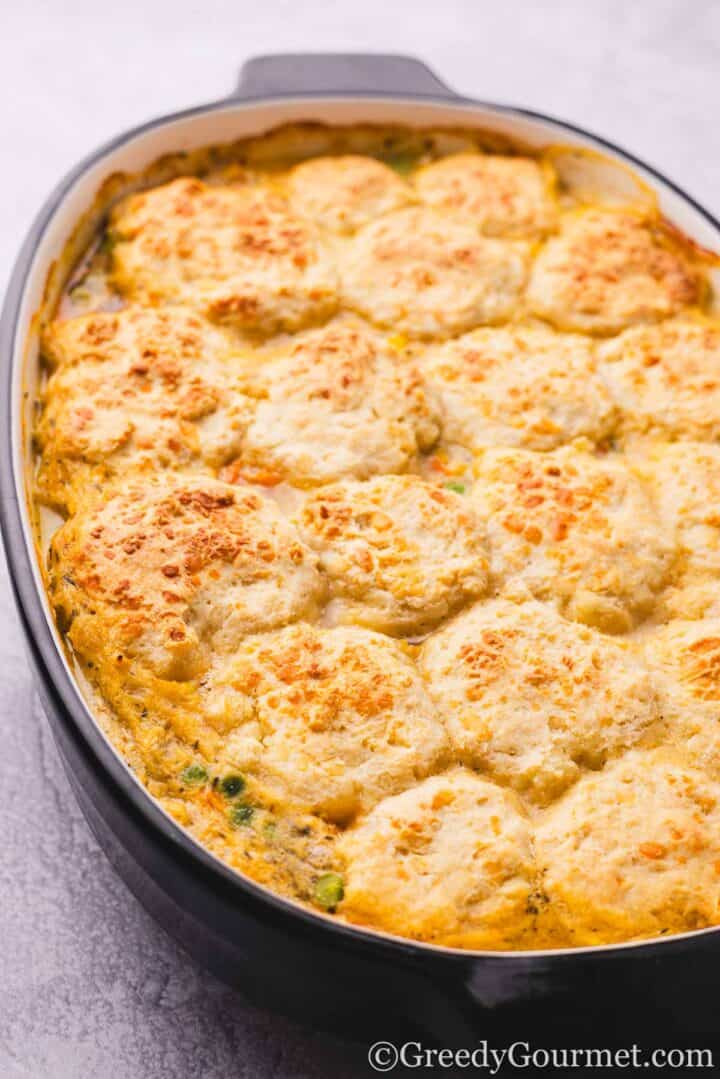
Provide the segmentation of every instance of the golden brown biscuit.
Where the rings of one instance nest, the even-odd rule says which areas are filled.
[[[569,214],[564,220],[559,236],[549,239],[534,262],[526,297],[532,311],[562,329],[602,334],[616,333],[635,324],[652,322],[677,313],[681,308],[697,303],[702,295],[699,277],[683,256],[670,243],[658,225],[638,215],[619,211],[591,209]]]
[[[554,173],[551,166],[523,157],[509,157],[496,154],[461,153],[449,156],[420,169],[413,179],[417,191],[426,204],[436,209],[449,212],[477,225],[486,235],[529,238],[542,236],[553,229],[557,216]]]
[[[233,651],[244,636],[310,614],[323,593],[315,557],[274,504],[253,492],[201,477],[167,478],[155,482],[129,483],[102,504],[78,513],[54,535],[50,555],[50,586],[53,604],[69,628],[68,637],[82,658],[98,663],[142,666],[167,679],[190,679],[206,668],[213,656]]]
[[[594,630],[565,621],[550,605],[530,600],[520,604],[500,599],[477,604],[431,636],[423,645],[420,663],[430,693],[444,718],[453,744],[463,761],[543,805],[557,796],[587,770],[602,767],[606,761],[639,741],[660,715],[652,680],[641,658],[629,647]]]
[[[663,434],[679,438],[716,441],[720,438],[720,324],[708,319],[675,318],[652,326],[636,327],[601,345],[599,352],[603,372],[622,410],[624,428],[628,433]]]
[[[252,401],[241,392],[230,346],[225,336],[187,308],[149,309],[135,306],[111,313],[97,313],[51,324],[44,335],[44,351],[57,366],[44,392],[45,407],[35,433],[45,459],[38,481],[46,498],[57,507],[71,508],[117,476],[133,471],[156,472],[166,469],[216,468],[239,452],[242,436],[251,414]]]
[[[487,450],[478,463],[478,478],[471,495],[478,513],[486,521],[491,551],[491,571],[498,583],[508,585],[513,591],[555,601],[566,616],[608,632],[624,632],[649,614],[660,590],[667,581],[675,551],[644,487],[620,458],[598,457],[570,445],[543,455],[521,450]]]
[[[678,569],[681,576],[688,580],[701,576],[710,577],[708,584],[715,588],[714,580],[720,572],[720,446],[683,441],[674,443],[662,443],[638,447],[633,459],[645,476],[657,502],[666,530],[677,542],[680,554]]]
[[[446,337],[485,323],[496,323],[508,319],[515,310],[526,275],[527,250],[525,245],[480,237],[473,226],[456,222],[427,208],[410,208],[381,218],[360,231],[344,253],[340,267],[345,304],[380,326],[394,329],[415,338]]]
[[[247,391],[260,399],[246,434],[241,465],[259,468],[304,487],[345,477],[365,478],[380,473],[405,471],[418,452],[430,448],[439,436],[439,410],[412,364],[400,362],[380,336],[357,324],[337,323],[299,337],[281,357],[262,366]]]
[[[306,500],[298,517],[300,531],[307,543],[318,552],[321,569],[327,574],[337,607],[336,616],[342,621],[357,622],[388,633],[407,634],[422,631],[486,589],[488,576],[484,529],[464,497],[425,482],[416,476],[383,476],[363,483],[349,482],[322,488]]]
[[[315,157],[293,168],[288,179],[289,198],[293,209],[299,214],[312,220],[318,225],[338,233],[351,233],[378,217],[409,204],[413,198],[411,189],[391,168],[374,158],[358,155]]]
[[[248,185],[212,187],[191,176],[128,197],[112,214],[114,282],[121,291],[144,303],[181,302],[195,307],[212,320],[252,333],[268,334],[280,329],[294,330],[328,316],[337,305],[335,268],[307,223],[295,218],[283,200],[261,188]]]
[[[220,756],[226,766],[256,774],[274,800],[289,802],[342,824],[383,797],[405,789],[443,763],[448,753],[447,735],[415,669],[400,645],[384,636],[358,628],[323,629],[303,624],[251,637],[240,644],[213,684],[206,703],[209,720],[224,723],[230,714],[233,726]]]
[[[428,347],[418,362],[428,384],[439,393],[443,407],[443,438],[475,450],[494,445],[519,446],[543,451],[582,436],[599,442],[608,437],[616,424],[616,409],[608,388],[597,369],[591,341],[579,335],[558,334],[543,327],[516,326],[479,329],[447,343]]]
[[[530,908],[536,873],[529,823],[514,795],[464,770],[457,769],[428,779],[409,790],[383,801],[342,836],[337,851],[346,861],[345,896],[339,912],[350,921],[446,946],[503,948],[519,944],[531,925]]]
[[[602,944],[700,928],[720,923],[720,785],[664,750],[632,753],[597,775],[586,776],[538,821],[536,836],[538,856],[544,872],[543,886],[555,915],[565,927],[574,946]]]
[[[720,618],[716,615],[695,620],[675,619],[646,635],[643,640],[647,661],[655,670],[664,715],[667,722],[669,739],[689,752],[696,763],[716,779],[720,779]]]

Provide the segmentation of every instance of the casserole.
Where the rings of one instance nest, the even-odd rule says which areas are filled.
[[[711,1021],[699,1006],[679,1008],[690,999],[674,969],[685,971],[690,951],[699,958],[691,973],[697,980],[702,956],[712,976],[714,931],[662,942],[568,953],[462,954],[372,935],[310,915],[230,873],[180,831],[152,803],[101,736],[70,673],[47,617],[24,497],[28,421],[23,428],[22,403],[33,398],[34,349],[32,316],[39,306],[52,260],[59,258],[74,227],[104,180],[117,171],[138,172],[165,153],[193,149],[295,120],[488,126],[527,142],[563,141],[596,148],[600,142],[552,121],[515,111],[457,100],[421,67],[407,60],[371,58],[294,58],[286,69],[300,81],[291,86],[271,83],[284,70],[280,58],[247,65],[240,94],[234,99],[149,125],[119,140],[80,167],[49,202],[28,240],[9,291],[3,321],[3,344],[9,418],[3,482],[3,523],[10,565],[43,696],[80,802],[110,855],[144,901],[194,954],[257,997],[330,1027],[380,1022],[385,1033],[402,1020],[443,1040],[476,1037],[483,1009],[504,1004],[508,1020],[527,1002],[539,997],[533,1023],[574,1003],[583,1009],[604,1004],[612,1015],[619,1004],[615,983],[619,966],[625,988],[644,983],[650,967],[661,963],[667,973],[650,979],[658,996],[647,1017],[671,1005],[680,1032]],[[642,178],[656,189],[664,214],[701,247],[717,243],[715,222],[666,182],[634,162]],[[338,74],[356,81],[331,94],[328,86]],[[321,81],[316,96],[305,90],[308,72]],[[378,92],[379,78],[388,78],[387,95]],[[376,89],[363,93],[368,76]]]

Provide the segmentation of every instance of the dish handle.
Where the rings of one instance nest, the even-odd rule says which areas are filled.
[[[232,96],[241,99],[256,99],[268,97],[313,94],[397,94],[458,100],[458,95],[449,87],[423,62],[413,57],[394,54],[335,53],[283,53],[254,57],[246,61],[242,66],[237,87]]]

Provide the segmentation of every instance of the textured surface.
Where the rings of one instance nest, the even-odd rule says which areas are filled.
[[[3,90],[0,107],[6,157],[0,213],[0,285],[4,284],[14,254],[33,213],[61,173],[108,134],[154,115],[226,93],[244,56],[274,49],[344,48],[406,51],[424,55],[446,78],[466,93],[514,102],[561,115],[606,134],[655,163],[718,212],[720,158],[708,136],[706,102],[711,99],[720,41],[720,9],[709,0],[696,0],[691,20],[678,0],[576,4],[569,0],[510,0],[497,7],[461,0],[421,5],[402,1],[391,10],[373,0],[361,5],[311,0],[301,27],[294,4],[281,0],[261,11],[243,2],[230,7],[220,0],[142,3],[136,0],[110,8],[75,0],[61,6],[37,0],[6,11],[0,51]],[[0,717],[5,745],[0,763],[0,800],[3,816],[3,857],[0,869],[0,1074],[9,1078],[74,1079],[84,1074],[149,1079],[176,1075],[282,1077],[368,1074],[359,1060],[338,1044],[253,1010],[194,967],[149,920],[108,867],[76,809],[34,698],[4,572],[0,594]],[[68,64],[67,43],[70,33],[84,42]]]

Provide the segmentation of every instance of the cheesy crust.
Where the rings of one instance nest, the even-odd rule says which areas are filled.
[[[668,582],[675,553],[648,491],[622,460],[597,457],[583,449],[569,446],[543,454],[520,450],[488,449],[479,460],[477,481],[471,495],[475,508],[487,525],[491,552],[491,572],[498,583],[515,591],[554,601],[567,617],[608,632],[626,632],[650,612],[656,597]]]
[[[685,590],[689,587],[716,589],[720,572],[720,446],[689,441],[679,441],[670,443],[643,443],[636,447],[634,455],[638,469],[645,475],[658,507],[666,532],[674,538],[677,554],[677,570],[673,582],[675,590]]]
[[[35,490],[49,597],[72,661],[83,674],[98,721],[152,795],[188,832],[231,867],[294,901],[348,923],[437,945],[471,949],[534,949],[614,943],[720,924],[720,381],[720,330],[712,312],[708,268],[718,263],[662,219],[651,193],[628,172],[579,149],[518,147],[498,133],[304,125],[163,161],[146,177],[127,182],[55,308],[43,312],[40,329],[47,372],[37,398]]]
[[[400,646],[386,637],[360,628],[321,629],[302,624],[246,639],[223,668],[210,693],[219,693],[222,710],[237,709],[237,727],[232,727],[222,752],[228,765],[257,775],[276,797],[284,797],[334,822],[348,822],[386,795],[396,793],[443,764],[447,757],[447,735],[418,674]]]
[[[548,804],[587,771],[602,768],[608,760],[643,739],[661,715],[653,682],[641,658],[631,648],[591,628],[573,626],[550,606],[532,600],[521,603],[500,599],[479,603],[433,635],[424,644],[420,663],[430,692],[445,720],[459,758],[540,804]]]
[[[482,948],[488,945],[512,947],[531,935],[531,901],[537,875],[530,825],[519,803],[507,792],[468,771],[457,769],[428,779],[402,794],[387,799],[343,835],[338,848],[347,865],[347,890],[340,910],[350,920],[438,944]]]
[[[717,442],[720,438],[720,324],[710,318],[671,318],[656,325],[634,328],[603,344],[598,353],[602,370],[622,411],[625,433],[664,436],[671,438]]]
[[[247,390],[258,402],[244,439],[237,469],[262,470],[302,487],[326,483],[346,477],[367,478],[377,474],[403,472],[438,440],[440,429],[439,408],[414,365],[400,362],[385,340],[361,324],[336,323],[297,337],[290,348],[248,377]]]
[[[196,178],[187,178],[132,196],[114,210],[112,224],[116,240],[112,251],[113,279],[119,290],[144,303],[178,302],[195,307],[211,320],[253,333],[267,334],[279,329],[294,330],[327,316],[337,305],[337,283],[334,269],[309,225],[294,217],[284,200],[272,193],[249,185],[211,188]]]
[[[683,744],[693,760],[716,780],[720,780],[720,616],[708,614],[703,618],[693,620],[677,618],[653,630],[643,643],[647,661],[656,671],[662,709],[671,735]]]
[[[450,212],[459,218],[475,225],[486,235],[519,238],[538,238],[552,231],[556,223],[557,211],[553,170],[547,165],[526,157],[463,153],[449,156],[419,170],[415,178],[415,187],[424,203],[437,209]]]
[[[527,250],[524,244],[480,237],[472,226],[426,208],[409,208],[381,218],[360,231],[343,254],[341,272],[343,299],[348,306],[379,326],[400,331],[412,337],[445,337],[483,324],[507,321],[517,308],[526,276]]]
[[[220,483],[216,479],[190,477],[128,484],[103,503],[77,512],[54,536],[51,551],[51,586],[55,607],[64,611],[71,641],[81,654],[99,663],[128,660],[148,666],[161,676],[184,681],[206,668],[215,653],[229,652],[248,633],[282,624],[310,612],[323,593],[314,555],[273,503],[253,491]],[[95,628],[100,618],[104,633],[98,637]]]
[[[252,401],[242,390],[231,343],[224,335],[187,308],[151,309],[131,306],[116,312],[101,312],[51,324],[43,338],[44,353],[57,367],[50,377],[45,393],[46,404],[35,434],[44,458],[38,481],[49,501],[62,510],[73,510],[105,482],[137,472],[151,475],[162,469],[213,470],[236,456],[252,414]]]
[[[531,311],[559,328],[599,334],[612,334],[634,325],[656,322],[700,301],[700,281],[685,257],[673,245],[659,226],[637,214],[619,211],[590,209],[571,213],[564,219],[558,236],[550,238],[535,260],[527,294]]]
[[[689,766],[666,750],[659,749],[645,753],[634,752],[601,773],[583,778],[539,823],[536,833],[538,855],[543,873],[543,887],[572,945],[583,945],[616,942],[670,932],[681,932],[717,923],[720,918],[720,830],[720,786],[701,771]]]
[[[559,334],[541,326],[520,326],[478,329],[441,345],[429,346],[420,359],[420,368],[429,386],[438,392],[443,406],[443,432],[446,441],[461,444],[475,452],[496,445],[517,446],[535,450],[548,450],[583,436],[594,442],[603,442],[615,432],[618,416],[617,407],[596,362],[592,342],[577,334]]]
[[[412,190],[391,168],[371,157],[356,155],[313,158],[295,167],[288,178],[289,199],[294,211],[334,233],[351,234],[378,217],[409,205],[413,200]]]
[[[318,552],[320,568],[329,579],[338,617],[393,634],[421,632],[488,588],[488,570],[483,526],[461,495],[430,484],[415,476],[382,476],[366,483],[345,483],[324,487],[305,501],[298,522],[303,539]]]

